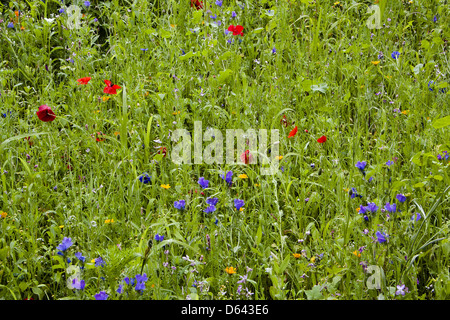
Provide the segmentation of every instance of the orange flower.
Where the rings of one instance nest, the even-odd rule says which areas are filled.
[[[232,267],[226,267],[225,270],[228,274],[232,274],[236,273],[236,269]]]
[[[360,257],[361,257],[361,254],[356,250],[353,252],[352,252],[355,256]]]
[[[301,257],[301,254],[297,253],[293,253],[294,258],[298,259],[299,258]]]
[[[377,65],[381,62],[379,61],[372,61],[370,62],[374,65]]]

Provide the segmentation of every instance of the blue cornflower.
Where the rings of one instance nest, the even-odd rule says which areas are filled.
[[[124,285],[120,284],[117,290],[115,291],[120,294],[123,293],[123,286]]]
[[[185,51],[182,49],[181,48],[182,54],[183,55],[185,55]]]
[[[217,16],[215,13],[215,15],[211,15],[210,18],[214,20],[218,17]]]
[[[102,267],[107,264],[106,263],[102,258],[102,257],[99,256],[98,258],[95,258],[95,265],[96,267],[100,266]]]
[[[85,262],[86,258],[84,256],[83,257],[81,252],[77,252],[76,254],[75,252],[75,257],[79,259],[80,261]]]
[[[90,1],[84,1],[85,8],[86,6],[87,8],[91,5]]]
[[[434,81],[432,80],[430,81],[429,81],[428,85],[429,91],[433,91]]]
[[[141,48],[140,50],[144,52],[148,51],[148,48]]]
[[[73,245],[71,238],[64,237],[64,238],[59,246],[57,246],[57,249],[60,250],[57,254],[59,255],[63,255],[66,250]]]
[[[207,188],[209,183],[210,182],[203,177],[200,177],[198,181],[198,182],[203,189]]]
[[[402,194],[397,194],[396,197],[399,202],[402,203],[406,201],[406,196],[405,196]]]
[[[234,11],[232,11],[232,13],[231,17],[234,18],[237,16],[236,12]]]
[[[83,290],[85,287],[85,282],[86,281],[82,280],[81,281],[76,278],[74,280],[73,278],[72,285],[74,289]]]
[[[385,206],[385,209],[390,212],[396,212],[396,204],[394,203],[391,205],[388,201]]]
[[[436,23],[438,19],[437,15],[436,14],[433,18],[433,22],[435,22]]]
[[[396,51],[394,51],[391,53],[391,57],[394,59],[398,59],[399,55],[400,57],[400,52]]]
[[[208,205],[215,206],[216,206],[218,202],[218,198],[208,198],[207,200],[206,198],[206,202]]]
[[[156,234],[155,236],[155,240],[158,241],[163,241],[164,237],[163,235]]]
[[[65,9],[63,8],[61,8],[57,11],[61,14],[63,14],[65,11]]]
[[[215,211],[216,209],[217,208],[213,205],[211,205],[205,209],[204,212],[207,213],[211,213]]]
[[[390,160],[385,163],[387,164],[385,165],[390,166],[394,164],[394,162]]]
[[[102,291],[97,294],[95,294],[95,300],[107,300],[108,296],[108,294],[104,291]]]
[[[9,28],[14,28],[14,23],[13,22],[9,22],[7,26]]]
[[[151,180],[151,175],[150,177],[147,173],[143,173],[139,178],[139,181],[145,184],[149,183]]]
[[[369,209],[367,207],[360,205],[360,208],[359,213],[362,214],[367,213],[365,212]]]
[[[358,161],[355,165],[355,167],[356,167],[362,171],[364,170],[367,163],[368,162],[363,161],[363,162]]]
[[[276,49],[274,46],[272,49],[272,54],[275,54],[276,53]]]
[[[223,2],[222,0],[218,0],[214,3],[218,6],[221,7]]]
[[[412,220],[417,221],[421,219],[421,217],[420,213],[414,213],[411,219]]]
[[[242,207],[244,206],[244,200],[238,199],[234,199],[234,204],[237,211],[238,209],[238,212],[241,208]]]
[[[225,174],[227,175],[221,175],[219,176],[223,179],[230,185],[232,184],[232,180],[233,172],[231,171],[229,171]]]
[[[376,233],[377,240],[379,243],[383,243],[387,241],[387,237],[385,233],[380,233],[382,232],[378,231]]]
[[[133,278],[130,279],[129,277],[125,277],[124,280],[127,285],[129,285],[133,286],[135,282],[135,279]]]
[[[174,206],[176,209],[183,210],[185,209],[185,200],[178,200],[180,201],[175,201],[174,204]]]
[[[359,195],[357,192],[356,188],[351,188],[351,192],[350,190],[349,194],[350,192],[350,196],[353,200],[353,198],[358,197],[362,198],[362,195]]]
[[[377,207],[375,203],[368,203],[367,207],[366,208],[372,212],[373,213],[375,213],[378,209],[378,205]]]

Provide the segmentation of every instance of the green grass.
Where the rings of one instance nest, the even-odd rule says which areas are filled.
[[[205,3],[210,12],[190,8],[190,1],[92,1],[88,9],[79,1],[82,15],[80,28],[70,28],[72,17],[59,13],[60,1],[3,2],[0,26],[0,187],[0,266],[0,299],[91,299],[102,290],[112,299],[413,299],[450,299],[449,184],[449,159],[437,159],[450,149],[449,117],[449,8],[445,1],[379,1],[383,10],[380,30],[367,28],[369,1],[315,1],[223,1],[221,8],[210,0]],[[225,137],[226,129],[279,129],[281,164],[275,175],[260,175],[260,165],[198,164],[173,164],[171,157],[173,131],[184,128],[194,136],[194,121],[202,121],[202,133],[209,127],[219,129]],[[369,289],[366,266],[377,266],[383,271],[380,289]],[[142,294],[124,283],[124,279],[145,273],[148,277]],[[36,114],[39,105],[49,105],[58,117],[52,122],[41,122]],[[116,95],[103,94],[105,78],[122,87]],[[380,208],[368,215],[368,221],[355,209],[373,202]],[[207,197],[219,198],[215,213],[205,214]],[[243,37],[224,33],[230,24],[244,26]],[[86,281],[84,290],[69,289],[70,276]],[[66,236],[74,242],[61,257],[57,248]],[[234,172],[231,188],[219,175],[230,170]],[[234,198],[245,200],[244,211],[235,211]],[[383,212],[386,202],[398,205],[395,213]],[[376,231],[389,235],[386,243],[377,242]],[[405,296],[394,294],[402,283],[409,289]],[[208,188],[202,189],[197,181],[201,176],[210,181]],[[185,199],[185,210],[174,209],[174,201]],[[93,77],[87,85],[78,85],[77,78]],[[152,182],[144,184],[138,178],[147,172]],[[107,264],[97,267],[92,260],[100,256]],[[366,160],[365,175],[354,165]],[[298,133],[290,139],[287,134],[297,125]],[[407,200],[400,204],[395,195],[405,194]],[[363,197],[350,197],[352,187]],[[328,138],[322,145],[316,141],[323,134]],[[79,251],[86,259],[84,263],[74,256]],[[391,58],[392,51],[401,52],[398,59]],[[237,270],[233,275],[225,271],[229,266]],[[159,152],[158,146],[166,147],[166,156]],[[70,266],[83,267],[77,275]],[[165,236],[162,242],[155,240],[156,234]],[[125,293],[115,292],[122,283]],[[419,212],[421,220],[410,219]],[[285,114],[288,124],[280,122]],[[246,282],[237,282],[247,274]]]

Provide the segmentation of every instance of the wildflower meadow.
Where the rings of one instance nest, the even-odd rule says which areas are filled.
[[[0,300],[450,300],[450,138],[449,73],[450,3],[446,0],[413,1],[201,0],[47,0],[1,1],[0,13]]]

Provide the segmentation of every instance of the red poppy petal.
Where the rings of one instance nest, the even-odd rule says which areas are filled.
[[[323,136],[318,139],[316,140],[320,143],[322,143],[326,142],[327,139],[326,136]]]
[[[109,86],[113,83],[109,80],[104,80],[104,83],[108,86]]]
[[[297,126],[289,133],[288,138],[290,138],[296,135],[298,130]]]

